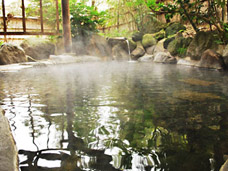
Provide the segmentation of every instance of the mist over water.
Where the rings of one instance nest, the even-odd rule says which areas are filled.
[[[114,170],[131,170],[135,171],[152,170],[173,170],[177,171],[187,170],[191,171],[216,170],[221,166],[223,155],[228,153],[226,145],[228,141],[227,137],[228,127],[227,122],[228,102],[228,74],[210,70],[203,70],[174,65],[167,65],[148,63],[138,63],[118,62],[100,63],[91,63],[61,65],[23,70],[15,73],[1,73],[0,82],[0,100],[1,106],[5,111],[13,132],[19,152],[20,170],[95,170],[109,171]]]

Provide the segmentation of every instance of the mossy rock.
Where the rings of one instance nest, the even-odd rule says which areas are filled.
[[[192,60],[200,60],[201,57],[204,51],[208,49],[211,49],[216,51],[218,47],[218,43],[217,45],[216,40],[218,40],[218,38],[215,33],[216,32],[205,32],[201,31],[197,33],[191,42],[187,50],[187,55],[191,57]]]
[[[136,41],[135,43],[132,39],[128,39],[130,48],[131,53],[137,46]]]
[[[175,40],[175,36],[165,39],[164,43],[163,44],[164,48],[167,49],[169,44],[170,43]]]
[[[175,56],[178,55],[180,57],[185,57],[187,50],[188,47],[192,39],[190,38],[179,37],[169,43],[168,46],[168,48],[167,48],[171,55]]]
[[[158,32],[153,34],[153,37],[158,41],[163,39],[164,37],[165,39],[165,31],[163,28],[162,30]]]
[[[180,23],[171,23],[165,30],[165,36],[168,37],[177,33],[183,30],[186,30],[186,27]]]
[[[143,47],[146,48],[154,45],[158,42],[157,41],[154,37],[153,34],[146,34],[143,36],[142,43]]]
[[[163,29],[165,29],[167,25],[166,23],[163,23],[156,18],[157,17],[152,16],[148,16],[147,15],[146,20],[148,22],[144,23],[144,26],[145,30],[144,28],[145,33],[149,33],[151,34],[156,33],[162,30]]]

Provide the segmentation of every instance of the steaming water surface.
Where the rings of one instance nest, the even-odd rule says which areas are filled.
[[[0,73],[0,101],[2,108],[6,110],[6,115],[9,119],[19,152],[20,170],[48,170],[62,171],[89,170],[103,171],[122,170],[145,171],[149,170],[192,171],[201,171],[218,170],[223,162],[223,156],[228,153],[227,143],[228,121],[228,74],[219,72],[179,66],[147,63],[126,63],[97,63],[77,64],[30,69],[14,73]]]

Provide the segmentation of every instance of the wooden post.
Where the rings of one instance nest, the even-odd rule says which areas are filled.
[[[62,0],[62,13],[63,25],[63,29],[64,43],[65,51],[66,53],[70,53],[71,52],[72,44],[71,32],[70,19],[69,1],[70,0]]]
[[[40,0],[40,18],[41,22],[40,20],[41,24],[40,22],[41,26],[41,32],[43,33],[44,32],[43,21],[43,11],[42,0]]]
[[[7,26],[6,21],[7,19],[5,15],[5,4],[4,0],[2,0],[2,7],[3,19],[4,31],[3,29],[4,33],[4,41],[7,42],[6,34],[7,30]]]
[[[22,14],[23,20],[22,18],[23,26],[23,31],[25,34],[26,30],[26,24],[25,13],[25,9],[24,0],[22,0]]]

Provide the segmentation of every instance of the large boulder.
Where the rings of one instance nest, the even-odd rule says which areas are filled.
[[[141,41],[143,37],[143,33],[139,32],[137,32],[132,35],[132,39],[134,42]]]
[[[173,37],[170,37],[166,39],[165,40],[163,44],[164,48],[167,49],[169,44],[170,43],[175,40],[175,36],[171,36]]]
[[[146,48],[146,53],[150,55],[154,54],[156,46],[157,45],[153,45],[153,46]]]
[[[97,34],[95,34],[91,36],[88,43],[86,47],[85,47],[87,51],[87,55],[95,56],[99,57],[103,60],[108,60],[112,59],[112,50],[110,46],[108,45],[107,40],[103,37]]]
[[[144,31],[145,33],[149,33],[151,34],[156,33],[160,31],[165,28],[166,28],[166,25],[168,25],[164,23],[159,20],[155,17],[150,15],[151,16],[147,15],[149,16],[146,16],[145,20],[143,20],[147,22],[143,24],[144,26]]]
[[[133,52],[131,54],[131,59],[134,60],[138,60],[138,58],[142,57],[145,53],[145,51],[142,45],[141,41],[136,42],[137,44],[137,46],[135,50],[133,50]]]
[[[171,23],[165,30],[165,36],[168,37],[177,33],[183,30],[186,30],[186,27],[180,23]]]
[[[164,43],[166,39],[161,39],[163,40],[158,41],[158,44],[157,42],[155,49],[154,47],[154,52],[153,53],[155,54],[160,52],[164,52],[167,51],[164,47]]]
[[[176,39],[172,41],[168,44],[168,48],[167,48],[171,55],[175,56],[178,55],[180,57],[184,57],[186,54],[187,49],[189,45],[192,40],[192,38],[176,37],[178,38],[174,38]]]
[[[146,34],[143,36],[142,43],[143,47],[146,48],[151,46],[156,45],[157,41],[153,36],[153,34]]]
[[[15,45],[10,44],[6,43],[7,44],[3,44],[0,48],[0,65],[3,65],[15,63],[26,62],[26,57],[25,53],[23,49]]]
[[[130,48],[130,52],[132,52],[137,46],[136,41],[135,43],[132,39],[128,39]]]
[[[192,60],[200,60],[201,57],[204,51],[208,49],[216,50],[218,46],[215,41],[216,39],[216,38],[213,33],[214,32],[204,32],[200,31],[202,32],[198,32],[193,39],[188,47],[187,52],[187,56],[190,56]]]
[[[26,55],[31,56],[32,58],[37,60],[48,59],[50,55],[56,54],[55,53],[55,47],[54,43],[50,42],[49,40],[43,39],[27,39],[20,45],[24,50]]]
[[[129,54],[129,50],[131,52],[135,49],[137,45],[136,46],[136,41],[135,43],[132,39],[128,39],[124,37],[113,37],[111,38],[107,38],[107,41],[108,43],[111,47],[112,48],[117,45],[119,46]]]
[[[113,59],[118,61],[129,60],[130,56],[126,51],[126,50],[122,48],[121,44],[117,44],[113,46],[112,49],[112,53]]]
[[[154,56],[152,55],[144,55],[144,56],[139,58],[138,61],[141,62],[152,62],[154,58]]]
[[[163,39],[164,37],[165,39],[165,30],[163,29],[158,32],[153,34],[152,34],[154,38],[158,41]]]
[[[88,37],[79,37],[72,42],[74,42],[72,46],[72,52],[77,54],[78,55],[83,55],[96,56],[100,58],[102,59],[100,60],[111,60],[112,58],[112,49],[107,40],[103,37],[97,34],[93,34]]]
[[[209,49],[205,51],[204,51],[201,58],[199,63],[199,67],[207,68],[218,69],[226,69],[226,66],[223,59],[222,55],[219,54],[213,50]]]
[[[172,57],[169,53],[164,52],[160,52],[156,54],[155,54],[154,58],[154,62],[161,63],[174,64],[178,63],[177,62],[176,58]]]

